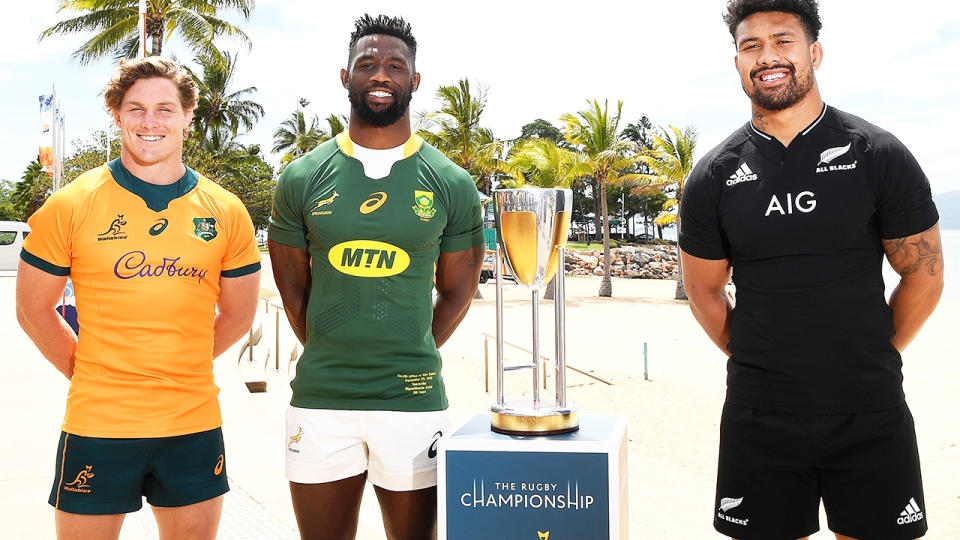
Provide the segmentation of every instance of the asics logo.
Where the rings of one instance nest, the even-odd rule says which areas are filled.
[[[151,226],[148,232],[152,236],[156,236],[162,233],[168,225],[169,221],[165,218],[159,218],[155,224]]]
[[[222,472],[224,464],[224,455],[220,454],[217,461],[215,465],[214,472],[215,475],[219,476]]]
[[[754,181],[758,179],[758,175],[752,172],[752,171],[746,163],[743,163],[729,178],[726,182],[726,186],[732,186],[744,182]]]
[[[385,192],[379,191],[381,192],[375,192],[370,194],[368,199],[361,204],[359,210],[361,214],[368,214],[372,213],[381,207],[386,201],[388,197]]]
[[[427,454],[429,459],[434,459],[437,455],[437,445],[439,440],[442,435],[442,431],[438,431],[434,434],[432,443],[429,448]]]

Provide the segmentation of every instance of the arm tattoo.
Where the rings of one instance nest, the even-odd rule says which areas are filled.
[[[942,249],[938,229],[935,227],[927,231],[907,237],[881,240],[889,261],[893,269],[903,276],[923,271],[932,276],[941,275],[943,271],[943,262]]]

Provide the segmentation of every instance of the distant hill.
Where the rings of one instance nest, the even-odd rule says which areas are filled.
[[[956,190],[948,192],[934,195],[934,200],[940,215],[940,229],[960,229],[960,190]]]

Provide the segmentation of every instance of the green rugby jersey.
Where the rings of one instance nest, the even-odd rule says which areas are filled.
[[[484,243],[478,194],[471,176],[415,134],[404,145],[403,159],[395,163],[386,178],[368,179],[360,162],[352,157],[354,144],[344,132],[287,166],[278,180],[268,238],[281,244],[308,249],[312,265],[312,286],[307,314],[307,341],[292,384],[292,406],[307,408],[416,411],[442,410],[448,406],[440,371],[442,362],[432,334],[432,290],[438,253],[466,250]]]

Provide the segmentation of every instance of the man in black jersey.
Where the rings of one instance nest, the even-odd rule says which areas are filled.
[[[680,208],[680,242],[685,284],[693,314],[712,340],[729,356],[727,397],[722,416],[714,527],[723,534],[742,539],[796,539],[817,532],[819,502],[822,498],[830,527],[839,539],[907,539],[921,537],[927,530],[915,430],[903,395],[900,352],[910,343],[938,302],[943,284],[938,216],[927,180],[913,156],[895,137],[859,118],[823,104],[814,74],[824,55],[817,36],[821,27],[816,0],[731,0],[724,17],[736,44],[735,64],[752,105],[752,119],[699,161],[688,181]],[[902,279],[887,303],[881,268],[884,254]],[[736,310],[724,292],[731,271],[736,290]]]

